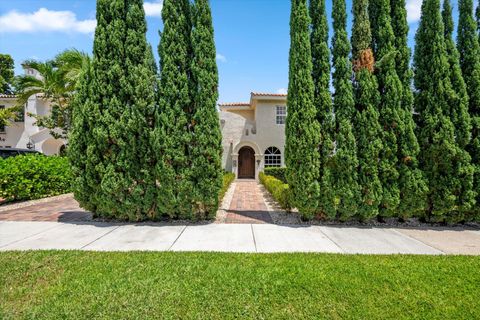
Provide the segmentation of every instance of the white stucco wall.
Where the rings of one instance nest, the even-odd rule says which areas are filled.
[[[238,157],[238,153],[241,148],[245,146],[252,147],[255,152],[256,164],[256,175],[258,179],[258,173],[264,169],[264,154],[267,148],[272,147],[278,148],[281,152],[282,166],[284,165],[285,135],[285,125],[276,125],[276,105],[286,106],[286,99],[276,100],[268,100],[256,99],[251,110],[238,110],[234,107],[226,107],[221,109],[220,116],[222,128],[223,146],[223,153],[222,162],[225,170],[237,174],[238,168],[234,165]]]
[[[27,114],[47,115],[50,111],[49,101],[33,96],[29,100],[24,110],[24,122],[11,122],[6,128],[5,133],[0,133],[0,147],[20,148],[25,149],[28,143],[33,142],[35,150],[42,152],[48,155],[57,154],[59,149],[66,142],[62,140],[57,140],[52,137],[47,129],[41,128],[35,125],[36,119]],[[7,108],[15,106],[16,102],[15,98],[0,98],[0,105],[4,105]],[[43,143],[47,143],[45,147]]]

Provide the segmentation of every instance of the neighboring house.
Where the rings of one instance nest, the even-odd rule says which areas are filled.
[[[30,98],[20,114],[19,118],[6,127],[0,127],[0,148],[17,148],[37,150],[47,155],[59,154],[66,144],[65,140],[53,138],[50,134],[50,130],[45,128],[39,127],[35,125],[36,119],[27,114],[46,115],[50,112],[49,101],[44,99],[39,95],[35,95]],[[0,108],[7,108],[15,106],[17,98],[13,95],[8,95],[0,94]],[[35,70],[26,68],[25,73],[32,76],[39,77],[39,75]]]
[[[266,167],[284,167],[285,134],[286,108],[287,96],[283,94],[251,93],[250,103],[227,103],[219,104],[221,127],[223,139],[223,154],[222,163],[225,170],[236,174],[237,178],[252,179],[258,179],[258,174]]]

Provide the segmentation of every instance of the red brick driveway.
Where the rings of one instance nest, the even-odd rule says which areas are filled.
[[[42,202],[24,207],[9,209],[11,210],[0,211],[0,221],[51,221],[55,222],[76,221],[87,221],[92,219],[92,215],[79,207],[78,202],[73,199],[73,196],[70,195],[66,196],[56,197],[49,201]]]
[[[244,223],[248,224],[273,223],[272,219],[269,213],[263,197],[262,191],[261,191],[257,182],[253,180],[237,180],[233,196],[225,221],[227,223]]]

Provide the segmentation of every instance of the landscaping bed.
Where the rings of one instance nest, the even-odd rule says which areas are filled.
[[[23,155],[0,160],[0,204],[51,197],[71,192],[71,186],[73,179],[70,165],[68,159],[64,157],[51,156],[49,157],[39,154],[33,155]]]
[[[345,319],[386,319],[417,318],[460,319],[475,318],[480,312],[478,301],[478,285],[480,281],[480,257],[450,256],[382,256],[314,254],[241,254],[197,253],[103,253],[68,251],[39,251],[35,252],[0,252],[0,319],[40,318],[45,319],[91,319],[95,318],[110,319],[180,318],[185,319],[281,318],[286,319],[324,318]]]

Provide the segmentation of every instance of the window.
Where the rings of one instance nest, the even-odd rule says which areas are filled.
[[[286,106],[276,106],[276,124],[281,125],[285,124],[286,120],[287,110],[286,111]]]
[[[281,167],[281,153],[279,149],[275,147],[269,147],[265,152],[264,159],[265,157],[265,167]]]

